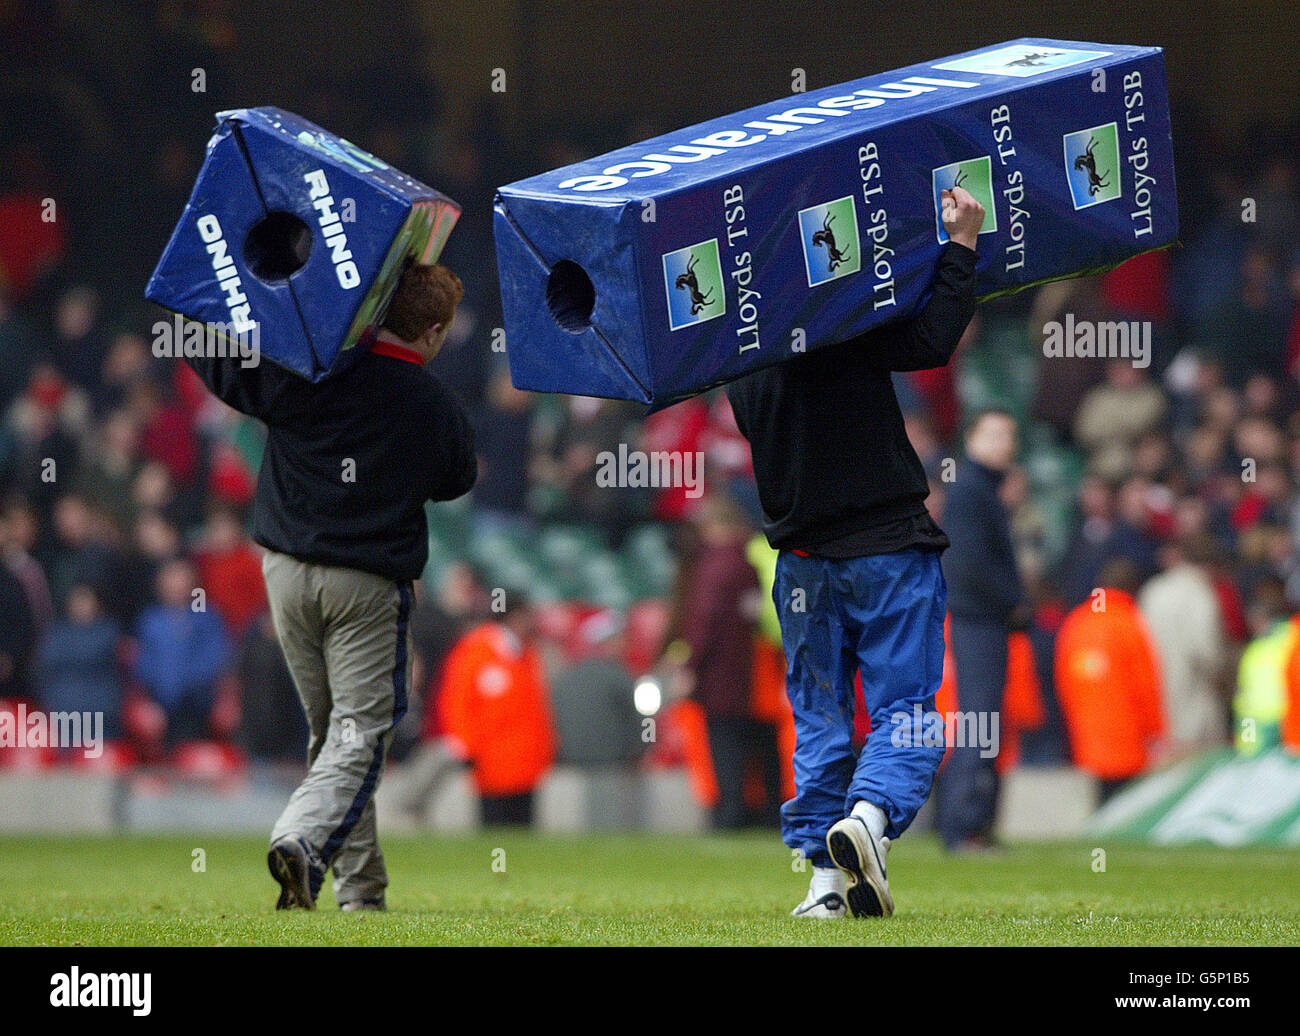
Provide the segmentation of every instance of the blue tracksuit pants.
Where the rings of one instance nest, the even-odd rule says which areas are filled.
[[[859,799],[877,804],[888,816],[887,836],[894,839],[907,828],[927,798],[945,748],[915,726],[917,717],[932,713],[943,670],[946,588],[938,551],[912,550],[840,560],[805,557],[786,550],[779,555],[773,592],[787,661],[787,692],[792,703],[796,733],[794,760],[796,794],[781,810],[783,840],[817,866],[832,866],[825,842],[829,827],[847,815]],[[854,675],[860,670],[872,732],[858,757],[851,746],[855,710]],[[934,721],[922,721],[922,727],[933,731]]]

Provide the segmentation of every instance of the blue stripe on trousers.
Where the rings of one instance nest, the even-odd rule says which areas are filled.
[[[400,602],[397,623],[397,639],[393,677],[394,705],[392,722],[388,730],[378,739],[370,765],[359,789],[341,823],[327,839],[321,854],[324,865],[328,868],[334,856],[346,842],[372,795],[378,779],[384,756],[384,737],[395,728],[407,711],[408,701],[406,684],[407,634],[411,597],[411,583],[399,583]]]

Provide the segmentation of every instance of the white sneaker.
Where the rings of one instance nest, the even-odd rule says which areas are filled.
[[[837,892],[828,892],[816,898],[811,888],[803,902],[792,911],[793,917],[824,919],[842,919],[847,916],[848,908],[843,897]]]
[[[894,903],[888,885],[885,862],[890,843],[887,837],[875,838],[863,820],[856,816],[850,816],[832,826],[827,837],[828,850],[835,865],[845,874],[848,884],[846,896],[849,908],[855,917],[879,916],[888,917],[894,913]]]

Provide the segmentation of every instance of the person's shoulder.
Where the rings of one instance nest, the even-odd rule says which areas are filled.
[[[419,366],[412,363],[403,363],[402,379],[404,384],[408,385],[412,398],[431,404],[446,406],[460,403],[456,393],[429,365]]]
[[[434,405],[444,405],[455,398],[451,390],[427,365],[372,354],[358,362],[370,365],[370,370],[378,375],[375,385],[381,396],[394,403],[408,403],[423,407]]]

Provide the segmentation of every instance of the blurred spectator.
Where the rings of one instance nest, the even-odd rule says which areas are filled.
[[[250,759],[256,762],[277,763],[286,762],[301,763],[307,756],[308,731],[303,709],[279,644],[270,615],[263,604],[263,610],[251,618],[238,651],[237,670],[242,696],[237,740]]]
[[[107,607],[118,619],[124,629],[134,629],[140,612],[150,603],[159,571],[164,563],[181,553],[180,531],[155,510],[144,510],[139,513],[131,530],[127,548],[117,558],[112,577],[112,596],[107,602]]]
[[[648,415],[643,423],[641,445],[647,451],[677,453],[683,456],[701,451],[710,417],[710,406],[707,398],[702,396],[690,399]],[[673,522],[684,519],[699,501],[687,495],[687,487],[683,484],[658,488],[654,494],[653,513],[658,520]],[[746,462],[749,458],[748,446],[742,437],[741,446]],[[719,393],[720,398],[726,403],[725,393]]]
[[[41,705],[48,711],[95,712],[103,714],[103,734],[114,741],[122,736],[123,687],[119,665],[120,627],[105,614],[95,588],[79,583],[69,590],[63,614],[49,628],[40,646],[37,658],[37,683]]]
[[[253,619],[268,607],[265,584],[262,573],[261,554],[247,535],[239,515],[228,507],[213,507],[195,556],[200,582],[206,592],[209,605],[215,606],[231,637],[237,640],[243,637]]]
[[[745,801],[745,775],[751,760],[761,760],[769,803],[780,803],[779,767],[770,765],[775,756],[775,729],[752,716],[754,643],[759,611],[757,574],[747,559],[747,543],[753,531],[733,500],[715,492],[708,495],[694,517],[700,539],[700,553],[689,568],[683,605],[681,638],[689,649],[686,671],[692,697],[703,708],[719,797],[711,820],[715,828],[729,831],[752,823]],[[776,811],[773,807],[763,819],[775,823]]]
[[[7,145],[1,165],[9,188],[0,196],[0,294],[18,302],[24,301],[65,255],[67,244],[64,220],[58,218],[58,198],[50,196],[54,176],[40,148],[30,140]]]
[[[965,435],[965,453],[946,492],[943,525],[952,544],[942,562],[948,586],[951,646],[957,678],[957,699],[959,711],[986,716],[1000,713],[1007,676],[1007,646],[1010,629],[1023,623],[1028,611],[1012,543],[1007,512],[999,496],[999,487],[1018,451],[1017,424],[1008,413],[991,410],[976,416]],[[937,826],[946,847],[952,851],[979,851],[991,847],[998,789],[994,757],[984,758],[978,745],[953,747],[936,781]]]
[[[1235,694],[1233,700],[1233,738],[1236,749],[1243,754],[1252,756],[1281,744],[1282,725],[1288,706],[1287,679],[1288,662],[1298,646],[1297,627],[1291,620],[1283,582],[1273,577],[1262,589],[1251,618],[1253,638],[1243,652],[1237,669]]]
[[[1116,511],[1125,539],[1123,550],[1124,557],[1134,565],[1139,583],[1149,578],[1158,568],[1157,553],[1163,539],[1172,529],[1171,500],[1168,491],[1155,485],[1144,476],[1133,474],[1119,486],[1116,495]]]
[[[505,611],[501,618],[481,624],[465,634],[446,659],[438,705],[451,753],[471,766],[480,801],[482,823],[486,825],[531,825],[534,813],[534,793],[554,758],[554,741],[543,661],[535,640],[535,621],[532,607],[517,590],[505,593]]]
[[[1038,695],[1042,707],[1043,721],[1039,727],[1023,731],[1020,742],[1020,761],[1027,765],[1050,766],[1070,762],[1071,753],[1066,725],[1056,686],[1055,667],[1057,635],[1067,612],[1059,589],[1047,577],[1030,580],[1028,592],[1033,606],[1033,617],[1027,632],[1032,652],[1034,669],[1037,675]]]
[[[894,375],[896,385],[901,382],[908,385],[923,404],[925,418],[931,424],[936,435],[944,441],[949,441],[958,433],[960,425],[960,406],[957,387],[957,380],[963,354],[974,348],[983,328],[981,316],[977,310],[959,340],[953,357],[957,360],[942,367]],[[918,454],[923,463],[928,464],[928,458],[918,450]],[[917,412],[905,412],[905,419]]]
[[[1100,799],[1103,803],[1158,759],[1157,743],[1166,730],[1159,669],[1153,642],[1133,597],[1139,585],[1138,572],[1130,561],[1117,560],[1102,570],[1094,597],[1073,609],[1064,620],[1056,639],[1055,687],[1067,722],[1074,762],[1100,780]]]
[[[32,368],[37,358],[37,334],[33,321],[24,313],[12,307],[4,295],[2,274],[0,276],[0,410],[7,410],[28,384]]]
[[[1102,377],[1102,369],[1097,363],[1082,359],[1043,359],[1038,362],[1035,391],[1030,408],[1030,418],[1050,429],[1058,441],[1069,442],[1083,399]],[[1046,324],[1064,322],[1067,313],[1073,313],[1076,322],[1108,320],[1113,316],[1099,299],[1099,282],[1094,276],[1048,283],[1034,295],[1026,330],[1028,338],[1038,350],[1043,344]]]
[[[58,497],[53,514],[53,538],[47,546],[45,555],[51,593],[56,607],[61,609],[69,589],[79,583],[101,588],[108,587],[117,561],[103,518],[92,509],[84,498],[74,492]]]
[[[1025,579],[1035,578],[1043,572],[1045,565],[1046,520],[1035,505],[1027,472],[1018,465],[1011,465],[998,488],[998,495],[1008,515],[1017,568]]]
[[[621,660],[624,644],[624,619],[609,608],[588,616],[577,630],[586,656],[552,680],[551,701],[558,743],[557,761],[581,768],[585,779],[586,826],[597,829],[639,828],[642,814],[641,787],[637,764],[646,745],[642,738],[642,717],[634,706],[634,681]]]
[[[0,513],[0,549],[5,567],[17,578],[23,589],[36,637],[41,636],[54,617],[54,605],[44,568],[32,553],[38,537],[36,515],[21,497],[10,497]]]
[[[533,394],[513,388],[508,369],[500,368],[490,381],[484,405],[476,412],[474,421],[479,460],[479,476],[473,491],[473,501],[480,529],[502,528],[526,535],[535,533],[535,523],[529,511],[529,472],[531,452]]]
[[[646,490],[621,484],[601,485],[597,472],[609,458],[618,456],[619,448],[636,449],[638,430],[632,423],[635,409],[628,403],[591,397],[564,397],[566,405],[562,419],[540,471],[543,478],[561,492],[563,502],[558,516],[563,520],[589,524],[600,528],[611,546],[618,547],[638,515],[637,501],[646,495]]]
[[[1179,756],[1225,743],[1227,708],[1222,690],[1227,653],[1221,607],[1208,569],[1216,550],[1204,535],[1168,545],[1161,551],[1162,572],[1147,582],[1138,596],[1138,603],[1157,648],[1172,753]]]
[[[137,651],[134,672],[150,699],[163,709],[167,722],[166,741],[171,746],[184,741],[206,739],[209,734],[209,718],[216,700],[217,682],[229,662],[230,644],[220,619],[212,609],[196,607],[194,570],[189,562],[179,558],[166,563],[158,573],[156,602],[143,610],[136,628]]]
[[[1300,755],[1300,616],[1295,607],[1295,598],[1290,598],[1293,614],[1290,620],[1292,647],[1287,653],[1284,660],[1283,683],[1284,698],[1280,723],[1280,739],[1283,746],[1291,753]]]
[[[463,562],[455,562],[447,566],[432,594],[428,593],[428,582],[412,614],[411,633],[415,656],[414,686],[424,690],[424,701],[420,717],[424,738],[441,737],[435,700],[446,657],[468,629],[480,623],[488,614],[487,594],[480,585],[472,566]]]
[[[30,694],[29,665],[36,647],[36,629],[24,587],[7,566],[0,565],[0,698],[13,700],[28,698]]]
[[[1277,255],[1271,246],[1262,241],[1250,246],[1241,262],[1236,285],[1227,298],[1208,316],[1199,329],[1200,340],[1221,359],[1228,384],[1240,389],[1253,374],[1262,373],[1274,378],[1283,375],[1285,356],[1285,335],[1291,312],[1290,303]]]
[[[404,717],[395,734],[389,757],[403,765],[394,793],[399,806],[418,820],[423,819],[427,806],[444,782],[462,769],[461,760],[448,749],[438,697],[443,685],[443,672],[447,656],[469,629],[481,623],[487,612],[487,596],[468,563],[456,562],[446,567],[433,595],[421,593],[411,618],[411,639],[414,652],[412,686],[418,693],[409,712],[410,725]]]
[[[701,431],[698,449],[707,460],[708,484],[718,486],[740,506],[750,524],[761,528],[763,515],[754,478],[752,459],[748,442],[739,430],[731,403],[725,391],[715,390],[704,397],[708,403],[707,420]],[[699,487],[684,486],[679,490],[675,487],[670,491],[681,492],[686,498],[682,513],[686,513],[699,504]]]
[[[8,411],[7,426],[13,440],[6,466],[9,484],[22,491],[42,515],[47,513],[60,486],[71,484],[76,479],[81,440],[86,434],[89,409],[84,394],[67,384],[55,368],[47,362],[40,362],[34,367],[25,391]]]
[[[151,361],[149,345],[144,336],[133,332],[126,332],[116,335],[112,340],[98,378],[90,390],[97,414],[102,415],[124,407],[130,397],[135,386],[149,377]]]
[[[1126,515],[1119,514],[1115,491],[1101,477],[1089,476],[1083,480],[1078,493],[1079,512],[1062,567],[1062,577],[1066,605],[1071,608],[1085,601],[1098,583],[1099,574],[1108,562],[1116,558],[1128,559],[1142,572],[1150,572],[1154,567],[1154,547],[1128,519],[1136,510],[1146,522],[1145,504],[1138,498],[1135,504],[1132,494],[1126,499]]]
[[[86,285],[76,285],[64,292],[56,301],[54,311],[52,349],[55,360],[62,375],[89,396],[98,382],[107,352],[108,343],[101,319],[101,301],[98,291]]]
[[[132,505],[139,511],[151,511],[164,516],[169,520],[177,522],[183,515],[183,509],[179,506],[174,483],[166,466],[157,460],[149,460],[140,466],[131,488]]]
[[[189,414],[176,402],[165,399],[159,386],[153,380],[145,379],[133,384],[126,404],[139,422],[141,429],[141,447],[144,458],[161,463],[175,487],[186,487],[194,480],[198,464],[198,449]]]
[[[1117,481],[1129,475],[1133,449],[1139,440],[1157,427],[1165,415],[1167,404],[1162,391],[1148,379],[1145,370],[1134,365],[1134,361],[1115,359],[1106,364],[1106,382],[1088,391],[1082,400],[1074,424],[1074,440],[1091,453],[1091,469],[1107,480]]]
[[[132,487],[141,467],[139,426],[128,411],[118,410],[111,413],[98,429],[76,479],[75,490],[105,514],[123,531],[129,530],[134,522],[137,506],[132,494]]]

